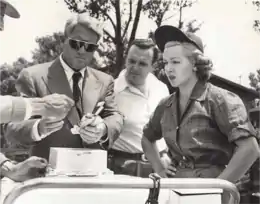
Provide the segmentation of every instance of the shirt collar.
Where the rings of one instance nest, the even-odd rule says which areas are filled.
[[[121,71],[117,79],[116,78],[115,91],[117,93],[123,91],[127,88],[129,88],[134,87],[128,83],[125,77],[126,71],[126,69],[125,69]],[[149,73],[146,79],[145,86],[147,90],[148,92],[150,88],[150,87],[154,87],[157,82],[157,78],[151,73]]]
[[[208,88],[208,83],[206,82],[198,81],[192,91],[190,98],[192,100],[200,101],[204,101],[206,97]]]
[[[62,53],[59,58],[60,58],[60,61],[63,68],[67,76],[67,77],[69,81],[72,77],[75,71],[63,60]],[[81,75],[82,73],[82,78],[84,78],[86,68],[84,68],[80,70]]]
[[[209,83],[207,82],[198,81],[195,85],[192,91],[190,98],[190,100],[203,101],[205,101],[208,91]],[[177,93],[179,90],[178,88],[175,93],[173,93],[171,97],[167,100],[166,105],[167,106],[171,106],[173,102],[177,100]]]

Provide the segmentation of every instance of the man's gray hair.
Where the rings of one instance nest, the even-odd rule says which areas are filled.
[[[68,19],[65,26],[65,32],[64,30],[65,37],[68,37],[73,31],[77,25],[83,26],[83,27],[91,30],[97,34],[98,38],[98,41],[102,36],[103,30],[103,26],[101,22],[94,18],[90,16],[86,13],[81,13],[76,15],[75,15]]]

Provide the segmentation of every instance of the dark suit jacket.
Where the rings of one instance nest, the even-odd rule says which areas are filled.
[[[105,101],[104,109],[100,115],[104,120],[107,126],[109,142],[108,146],[110,147],[120,134],[123,123],[123,116],[117,111],[117,107],[114,100],[114,94],[113,90],[114,86],[113,78],[111,76],[97,70],[91,68],[87,68],[83,82],[82,101],[83,113],[91,113],[99,101]],[[84,147],[95,148],[100,148],[100,144],[88,145],[84,145],[79,135],[73,135],[70,130],[73,125],[78,123],[80,119],[74,106],[64,121],[64,125],[62,129],[50,135],[38,142],[34,142],[31,137],[32,133],[32,128],[36,120],[30,120],[17,123],[9,123],[6,128],[6,136],[9,140],[18,142],[24,144],[31,145],[31,155],[43,157],[48,159],[50,147],[65,147],[80,148]],[[73,98],[72,92],[63,68],[58,57],[58,59],[52,62],[36,65],[35,66],[23,69],[18,78],[16,86],[17,90],[23,95],[30,97],[42,97],[54,93],[64,94],[71,98]]]

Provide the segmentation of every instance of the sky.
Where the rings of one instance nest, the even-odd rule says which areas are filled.
[[[186,9],[183,16],[185,20],[197,19],[199,22],[203,23],[197,35],[201,37],[205,46],[205,54],[213,60],[214,66],[213,73],[225,78],[241,84],[245,86],[249,86],[248,74],[255,71],[260,68],[260,33],[255,32],[252,27],[254,19],[260,19],[260,13],[251,5],[250,0],[199,0],[196,4],[190,8]],[[71,13],[67,8],[63,0],[8,0],[20,11],[21,18],[18,20],[5,17],[5,28],[4,32],[0,32],[0,64],[6,63],[11,63],[21,56],[29,60],[31,59],[31,51],[36,48],[35,38],[41,36],[50,35],[54,32],[63,31],[66,20],[70,17]],[[140,23],[136,37],[147,37],[147,33],[156,28],[155,23],[148,19],[145,15],[141,15]],[[170,18],[162,24],[176,25],[176,18]]]

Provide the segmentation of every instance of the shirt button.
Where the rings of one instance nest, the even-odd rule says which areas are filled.
[[[179,130],[179,126],[178,127],[177,125],[176,130]]]
[[[183,156],[183,160],[186,160],[186,158],[187,157]]]

